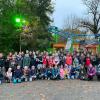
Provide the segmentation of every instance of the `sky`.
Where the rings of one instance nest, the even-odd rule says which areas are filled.
[[[82,5],[82,0],[52,0],[54,3],[54,8],[55,10],[53,16],[53,21],[54,19],[53,25],[58,26],[56,27],[62,28],[64,24],[64,20],[69,16],[75,15],[76,16],[82,17],[83,16],[85,12],[85,8],[83,4]]]

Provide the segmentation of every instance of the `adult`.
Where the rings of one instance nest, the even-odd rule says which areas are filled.
[[[96,74],[96,68],[91,64],[90,64],[87,71],[87,76],[88,80],[93,80],[93,78]]]
[[[71,64],[72,66],[72,62],[73,62],[71,54],[68,53],[66,57],[66,64],[70,66]]]

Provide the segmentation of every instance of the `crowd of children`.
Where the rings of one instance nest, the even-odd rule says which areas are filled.
[[[43,79],[52,80],[57,80],[72,79],[89,80],[93,80],[93,77],[96,76],[97,76],[97,79],[100,80],[100,55],[92,54],[92,52],[85,52],[83,51],[79,52],[75,51],[71,54],[68,52],[62,50],[56,51],[52,53],[49,53],[45,51],[44,52],[34,51],[30,51],[26,50],[26,52],[13,53],[9,53],[7,57],[4,57],[2,52],[1,54],[0,52],[0,83],[6,82],[8,83],[12,82],[13,83],[18,83],[30,81]]]

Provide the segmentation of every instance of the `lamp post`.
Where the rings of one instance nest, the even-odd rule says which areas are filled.
[[[26,20],[19,18],[21,17],[17,17],[15,18],[16,26],[17,27],[18,27],[20,32],[19,37],[19,45],[20,53],[22,51],[22,47],[21,42],[22,38],[21,40],[21,35],[22,27],[25,25],[26,21]]]

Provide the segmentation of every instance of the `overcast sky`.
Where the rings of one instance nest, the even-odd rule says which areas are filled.
[[[64,20],[68,17],[66,16],[69,16],[73,15],[80,16],[84,15],[85,11],[85,8],[82,3],[82,0],[53,0],[53,1],[55,4],[55,10],[53,16],[54,21],[53,25],[58,26],[56,27],[62,28],[64,24]]]

